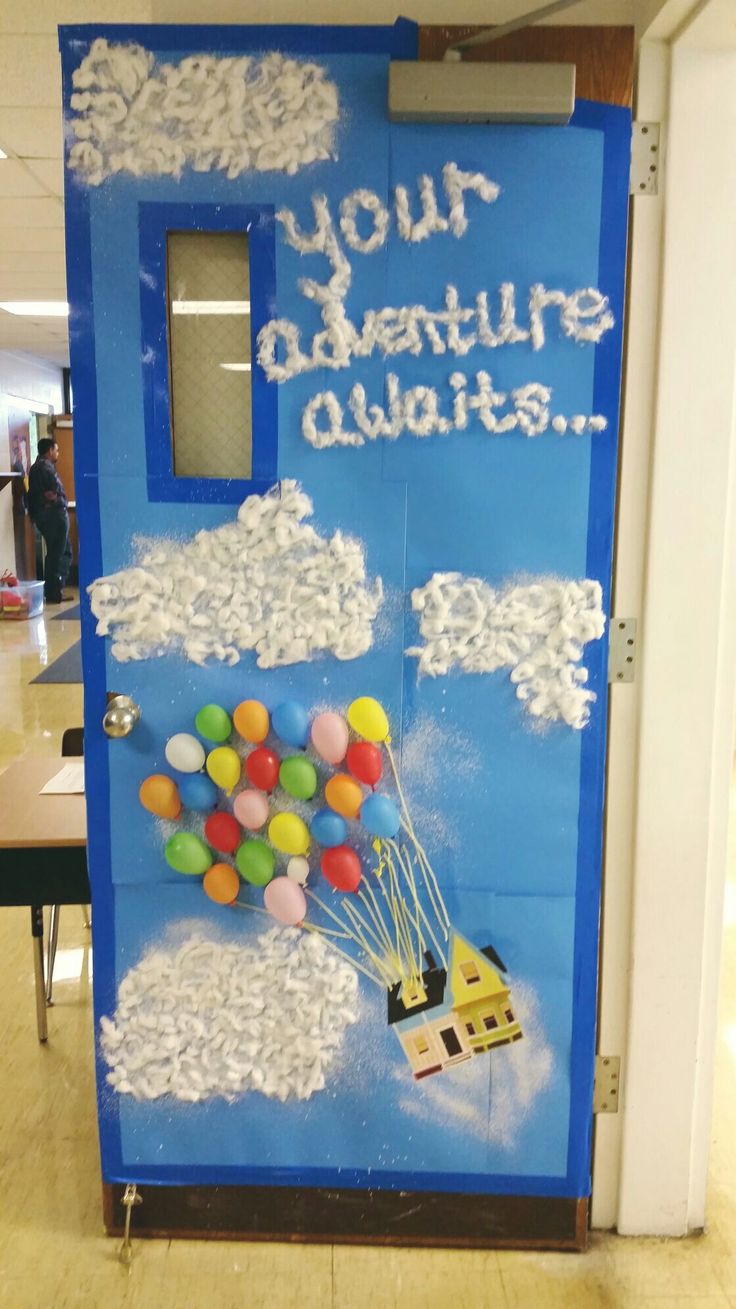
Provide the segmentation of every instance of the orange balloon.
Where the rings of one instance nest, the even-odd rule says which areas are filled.
[[[236,730],[243,739],[254,744],[261,744],[268,735],[270,724],[269,713],[265,706],[257,700],[247,700],[240,703],[234,711],[233,716],[233,722]]]
[[[351,819],[357,818],[363,801],[363,792],[357,781],[347,774],[337,774],[329,779],[325,788],[325,797],[328,805],[336,812],[346,818]]]
[[[204,889],[209,898],[216,903],[226,905],[232,904],[237,897],[240,887],[240,879],[236,870],[231,866],[225,863],[216,863],[211,866],[204,875],[203,884]]]
[[[143,781],[139,789],[139,799],[144,808],[159,818],[176,819],[181,813],[181,803],[178,788],[174,780],[166,775],[151,775]]]

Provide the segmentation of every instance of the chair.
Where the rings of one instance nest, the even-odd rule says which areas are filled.
[[[52,996],[53,984],[53,970],[57,951],[60,911],[61,905],[52,905],[50,914],[48,948],[47,955],[46,998],[46,1004],[50,1006],[53,1002]],[[62,757],[78,757],[83,755],[83,728],[79,727],[65,729],[62,737],[61,752]],[[89,905],[82,905],[83,922],[86,929],[91,927],[91,910]]]

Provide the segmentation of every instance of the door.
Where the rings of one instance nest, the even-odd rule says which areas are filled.
[[[192,1187],[216,1187],[197,1221],[225,1230],[406,1239],[578,1239],[589,1177],[606,707],[606,672],[630,129],[629,111],[580,101],[570,127],[396,125],[386,119],[388,60],[414,57],[417,29],[402,21],[393,28],[67,28],[62,36],[68,140],[67,227],[82,575],[90,866],[95,898],[95,1007],[102,1170],[106,1183],[156,1183],[149,1208]]]

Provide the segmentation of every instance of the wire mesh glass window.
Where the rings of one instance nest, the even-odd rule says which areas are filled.
[[[242,232],[214,232],[188,231],[168,233],[167,247],[170,394],[173,468],[176,477],[223,478],[250,478],[252,465],[252,410],[250,285],[248,236]]]

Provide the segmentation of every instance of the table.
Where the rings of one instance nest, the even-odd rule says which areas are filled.
[[[86,852],[86,803],[84,795],[39,795],[40,790],[60,769],[66,761],[59,757],[30,757],[16,759],[0,776],[0,906],[28,905],[31,910],[38,1040],[45,1041],[48,1037],[43,948],[43,905],[89,904],[90,896]]]

